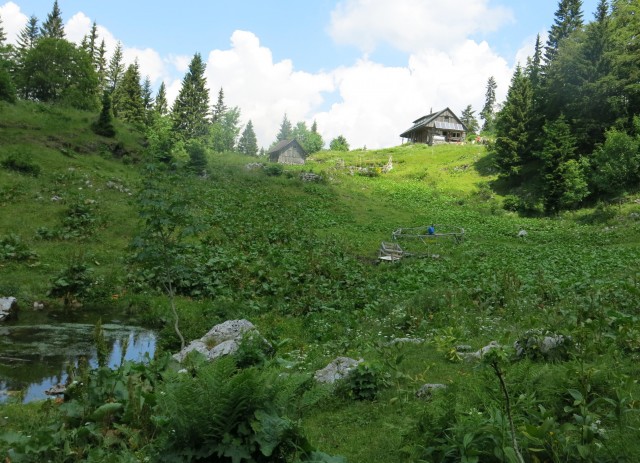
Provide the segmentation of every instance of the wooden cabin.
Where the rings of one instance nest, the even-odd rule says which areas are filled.
[[[455,142],[460,142],[465,140],[466,133],[467,129],[459,118],[448,107],[440,111],[423,116],[413,121],[413,126],[400,135],[403,139],[407,139],[409,143],[423,143],[431,145],[440,143]]]
[[[296,139],[291,139],[287,140],[282,140],[272,147],[268,152],[269,160],[272,162],[284,164],[304,164],[307,156],[306,152],[298,142]]]

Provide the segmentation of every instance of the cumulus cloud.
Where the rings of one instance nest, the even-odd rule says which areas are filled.
[[[252,120],[259,144],[266,147],[274,141],[285,113],[292,123],[312,119],[314,111],[324,102],[323,93],[334,91],[334,83],[331,75],[324,73],[313,74],[295,70],[290,60],[274,61],[270,50],[260,45],[259,39],[252,32],[236,31],[231,36],[231,48],[226,50],[217,49],[210,52],[207,63],[207,80],[211,90],[212,101],[216,100],[219,89],[223,88],[226,105],[237,106],[241,109],[241,117],[244,122]]]
[[[484,103],[486,84],[489,77],[493,76],[498,83],[497,96],[499,100],[507,90],[511,72],[506,61],[492,52],[488,45],[467,40],[450,53],[429,49],[410,56],[406,67],[389,67],[363,59],[350,67],[336,70],[334,74],[340,94],[340,102],[334,104],[329,110],[315,115],[324,137],[328,141],[341,134],[345,136],[352,147],[380,148],[400,144],[399,134],[410,127],[412,121],[430,112],[448,107],[458,115],[469,103],[478,113]]]
[[[344,0],[332,11],[329,32],[335,41],[342,44],[353,45],[365,52],[371,52],[381,43],[387,43],[404,52],[417,52],[426,47],[442,50],[452,50],[474,33],[494,31],[507,21],[512,21],[511,11],[502,7],[489,7],[488,0],[451,0],[447,1],[429,0]]]
[[[0,5],[0,18],[2,18],[2,25],[7,37],[7,42],[11,44],[16,44],[17,38],[20,32],[25,26],[28,20],[28,16],[21,12],[20,7],[16,4],[12,2],[8,2],[3,5]]]

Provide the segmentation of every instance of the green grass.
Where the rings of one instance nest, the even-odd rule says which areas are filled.
[[[344,455],[351,462],[429,461],[428,447],[446,446],[453,462],[480,451],[480,461],[495,461],[493,442],[509,442],[500,414],[505,409],[498,382],[489,365],[450,361],[451,348],[464,343],[476,350],[494,339],[507,347],[531,328],[572,336],[577,343],[569,358],[556,362],[532,361],[506,362],[503,366],[511,394],[518,437],[524,449],[544,447],[539,461],[638,460],[640,450],[634,438],[640,425],[636,363],[640,357],[639,309],[640,207],[633,197],[625,204],[565,213],[555,218],[527,218],[502,210],[502,197],[490,188],[496,177],[482,145],[413,146],[405,145],[376,151],[324,152],[314,155],[305,166],[286,167],[281,177],[244,169],[253,159],[228,154],[209,156],[210,175],[206,180],[186,176],[177,184],[167,186],[167,193],[195,198],[190,208],[203,229],[193,241],[192,270],[177,302],[185,337],[198,338],[214,324],[230,318],[249,318],[276,348],[273,364],[310,375],[340,354],[363,359],[382,370],[386,385],[373,402],[331,396],[297,412],[309,441],[326,453]],[[87,128],[94,115],[23,103],[4,107],[1,130],[9,142],[0,146],[0,159],[17,152],[42,169],[37,178],[0,168],[0,229],[18,234],[38,256],[37,262],[0,261],[1,289],[27,302],[45,298],[52,278],[73,259],[82,259],[94,268],[103,298],[118,294],[118,303],[160,331],[160,348],[174,351],[178,344],[165,297],[142,284],[139,269],[129,264],[128,246],[139,227],[134,197],[142,181],[139,167],[110,155],[108,141],[94,137]],[[417,243],[402,244],[410,250],[435,257],[410,257],[392,265],[376,261],[380,241],[390,241],[394,229],[432,224],[465,228],[465,241],[458,245],[439,239],[427,247]],[[74,201],[95,201],[95,226],[84,237],[50,240],[35,239],[38,227],[60,228],[66,208]],[[600,421],[609,437],[580,438],[577,415]],[[542,428],[541,407],[551,412],[558,441],[538,442],[532,436]],[[140,154],[139,136],[119,125],[119,141],[135,160]],[[423,383],[443,383],[449,388],[429,401],[415,399],[415,392]],[[568,391],[577,390],[598,399],[581,408]],[[302,182],[297,175],[303,170],[322,174],[323,182]],[[400,337],[421,338],[424,343],[388,346],[390,340]],[[31,412],[26,411],[23,424],[4,424],[4,429],[27,429]],[[378,175],[363,177],[350,168],[369,167]],[[392,156],[394,168],[388,173],[377,172]],[[615,398],[622,406],[624,418],[616,418]],[[525,239],[517,236],[520,229],[528,230]]]

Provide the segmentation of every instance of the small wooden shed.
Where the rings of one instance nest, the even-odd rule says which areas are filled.
[[[304,164],[307,156],[306,152],[298,142],[296,139],[290,139],[286,140],[282,140],[275,145],[268,151],[269,161],[284,164]]]
[[[431,145],[440,143],[464,141],[467,129],[459,118],[447,107],[440,111],[431,113],[415,120],[412,127],[399,135],[412,143],[423,143]]]

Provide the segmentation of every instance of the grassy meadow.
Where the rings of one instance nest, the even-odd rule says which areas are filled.
[[[161,421],[173,410],[154,391],[180,399],[175,373],[155,373],[167,381],[154,383],[149,372],[130,367],[128,401],[138,383],[146,395],[134,415],[118,411],[97,415],[95,410],[119,401],[112,395],[87,395],[81,411],[63,403],[0,404],[0,456],[13,461],[214,461],[483,462],[640,461],[640,367],[640,201],[638,197],[550,217],[522,217],[505,209],[491,186],[496,177],[483,145],[428,146],[406,145],[384,149],[317,153],[304,165],[249,170],[246,165],[260,160],[230,154],[210,156],[206,179],[176,172],[156,179],[155,187],[166,201],[181,201],[195,232],[185,239],[185,266],[177,281],[177,306],[185,339],[199,338],[215,324],[233,318],[248,318],[274,347],[268,356],[248,353],[260,393],[277,394],[280,413],[324,456],[305,460],[295,451],[287,456],[235,457],[223,452],[211,460],[199,453],[203,443],[187,432],[181,442],[193,452],[160,455],[163,449],[178,445],[166,431],[177,423]],[[32,104],[0,105],[0,296],[16,296],[26,317],[34,301],[46,301],[49,310],[60,310],[62,298],[47,295],[69,268],[80,265],[85,277],[76,297],[87,306],[116,306],[160,334],[158,357],[180,349],[166,297],[153,285],[154,276],[134,259],[133,239],[141,232],[138,195],[153,174],[145,170],[143,138],[121,125],[115,140],[97,138],[89,129],[93,115]],[[433,225],[439,229],[464,228],[464,240],[401,241],[402,246],[416,255],[391,263],[378,261],[378,248],[397,228]],[[364,360],[354,375],[332,390],[315,385],[312,375],[339,355]],[[462,351],[476,351],[493,341],[503,346],[484,359],[466,360]],[[544,337],[566,340],[556,351],[545,352]],[[415,394],[425,383],[445,385],[420,399]],[[318,173],[320,181],[301,181],[300,172]],[[190,407],[173,411],[186,422]],[[513,346],[516,340],[527,349],[518,357]],[[390,158],[394,168],[382,172]]]

